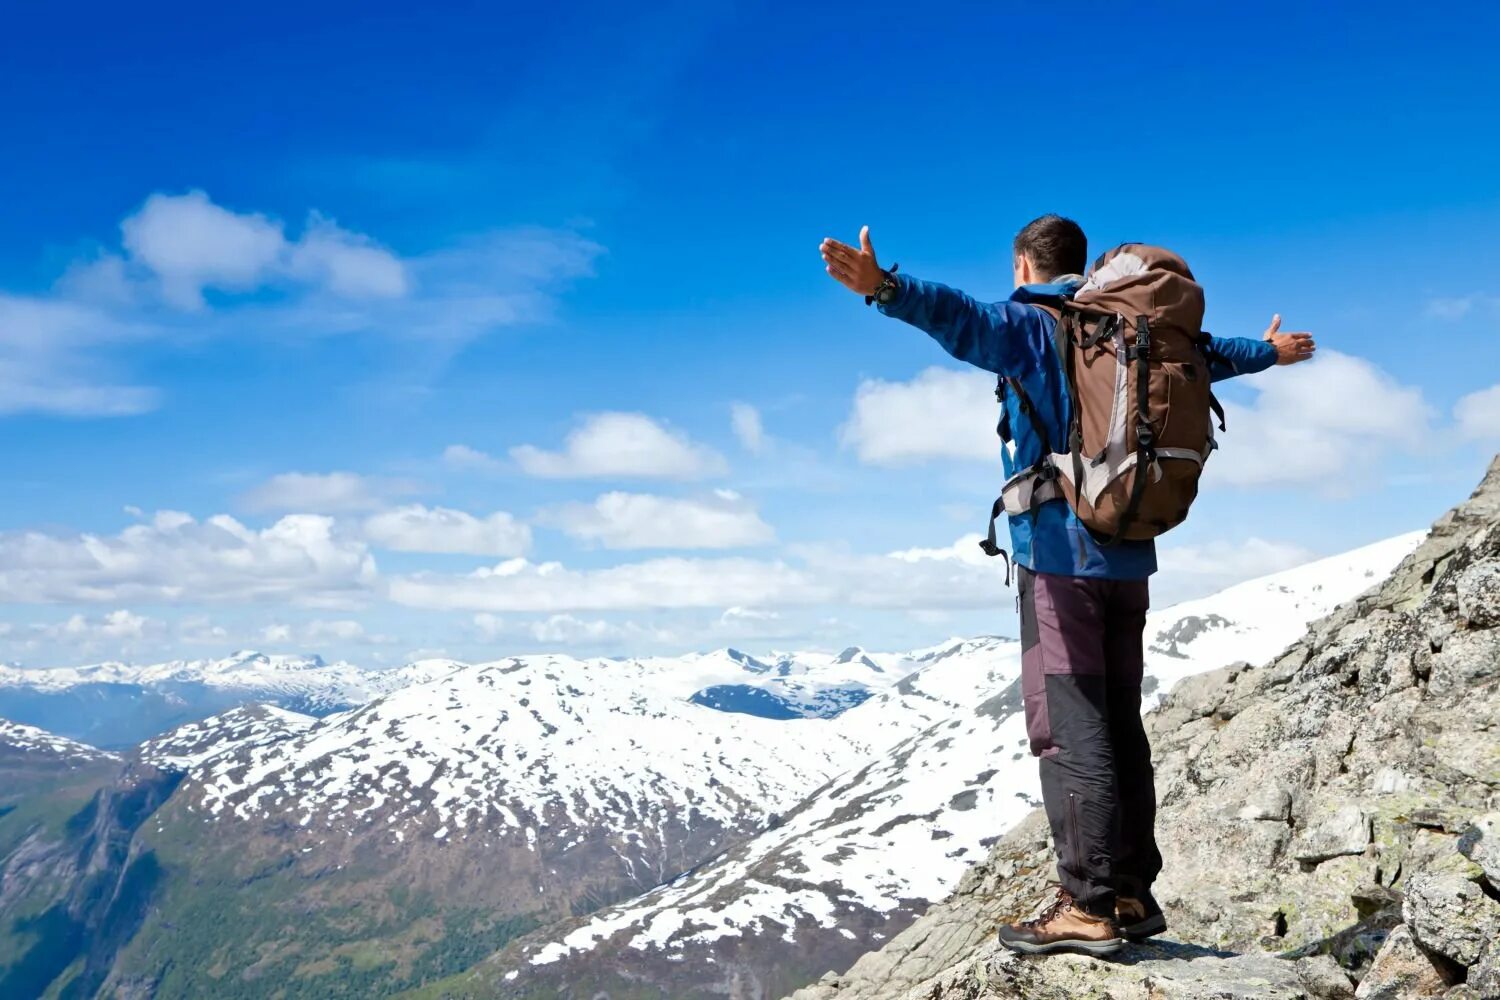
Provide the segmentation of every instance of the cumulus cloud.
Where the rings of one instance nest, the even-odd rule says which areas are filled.
[[[539,522],[559,528],[574,538],[600,543],[608,549],[672,548],[681,549],[712,549],[760,545],[772,541],[775,534],[746,499],[731,490],[719,490],[704,498],[688,499],[613,491],[600,496],[591,504],[571,503],[543,512]]]
[[[906,382],[889,382],[873,378],[862,382],[856,391],[852,412],[840,431],[841,444],[854,450],[863,463],[888,466],[911,464],[934,459],[971,460],[998,463],[1001,447],[995,431],[999,410],[994,394],[995,380],[991,375],[932,367]]]
[[[531,530],[508,513],[497,512],[482,518],[458,510],[410,505],[374,514],[364,522],[365,535],[375,544],[395,551],[503,556],[519,555],[530,549]]]
[[[172,603],[280,601],[314,605],[349,605],[369,596],[378,580],[375,562],[362,541],[339,534],[332,518],[307,514],[285,516],[265,529],[252,530],[226,514],[200,521],[182,512],[161,511],[148,522],[129,526],[117,535],[60,535],[34,531],[0,533],[0,600],[27,603],[167,602]]]
[[[1454,407],[1454,419],[1458,433],[1465,439],[1482,442],[1492,442],[1500,440],[1500,383],[1485,389],[1469,394],[1461,398]]]
[[[1249,406],[1225,402],[1229,432],[1221,436],[1222,449],[1210,463],[1206,482],[1243,487],[1309,486],[1328,494],[1341,494],[1372,482],[1394,452],[1417,452],[1432,441],[1432,411],[1418,387],[1405,385],[1364,359],[1325,349],[1314,362],[1273,371],[1245,383],[1257,396]]]
[[[711,449],[694,442],[686,435],[640,413],[608,412],[592,415],[568,435],[561,450],[547,451],[528,444],[512,448],[510,454],[525,473],[541,478],[589,478],[606,477],[659,478],[689,480],[718,475],[726,471],[725,459]]]
[[[731,404],[731,424],[733,432],[740,443],[751,454],[761,454],[765,449],[767,443],[760,412],[755,406],[741,402]]]
[[[202,290],[209,287],[239,290],[254,289],[288,249],[281,225],[259,214],[238,214],[214,204],[202,190],[183,195],[152,194],[137,212],[122,221],[123,245],[132,259],[144,265],[159,279],[164,297],[179,307],[193,309],[203,306]]]
[[[246,492],[239,500],[245,508],[254,511],[304,511],[320,513],[368,510],[382,506],[390,496],[418,492],[419,486],[408,481],[380,479],[343,471],[319,474],[295,472],[279,474]]]

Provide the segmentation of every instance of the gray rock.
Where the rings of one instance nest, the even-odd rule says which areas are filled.
[[[1492,887],[1500,889],[1500,812],[1491,812],[1475,819],[1472,825],[1461,835],[1457,846],[1460,853],[1482,868],[1485,877]]]
[[[1247,798],[1243,806],[1237,812],[1239,819],[1286,822],[1290,815],[1292,800],[1291,792],[1283,786],[1274,784],[1255,792]]]
[[[1446,872],[1424,873],[1412,876],[1406,883],[1402,911],[1404,921],[1419,944],[1464,966],[1475,965],[1493,941],[1500,937],[1500,905],[1486,896],[1477,884],[1457,874]]]
[[[1355,993],[1356,1000],[1413,1000],[1417,998],[1442,996],[1451,985],[1427,953],[1419,947],[1406,926],[1402,925],[1392,931]]]
[[[1307,833],[1294,839],[1292,847],[1293,855],[1298,861],[1315,864],[1338,856],[1362,854],[1371,841],[1371,816],[1358,804],[1351,803],[1340,807],[1316,821]]]
[[[1455,583],[1459,614],[1471,628],[1492,628],[1500,624],[1500,567],[1491,562],[1481,562],[1473,565],[1460,574]]]
[[[1296,964],[1296,973],[1310,1000],[1355,1000],[1355,986],[1347,973],[1331,956],[1325,954],[1299,959]]]
[[[1486,1000],[1497,1000],[1500,996],[1500,948],[1492,946],[1479,964],[1468,970],[1467,986],[1474,991],[1474,996]]]

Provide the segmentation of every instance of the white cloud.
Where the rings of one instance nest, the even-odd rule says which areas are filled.
[[[1327,494],[1343,494],[1377,480],[1394,452],[1417,452],[1432,441],[1432,412],[1418,387],[1404,385],[1366,360],[1324,349],[1313,362],[1286,368],[1277,368],[1245,382],[1258,396],[1250,407],[1225,402],[1228,430],[1221,438],[1222,450],[1209,462],[1206,483],[1246,487],[1309,486]]]
[[[504,466],[499,460],[484,452],[463,444],[453,444],[445,447],[442,457],[444,463],[453,468],[490,472],[496,471]]]
[[[717,558],[658,558],[597,569],[574,569],[557,562],[535,563],[519,557],[463,575],[421,573],[392,579],[388,590],[393,601],[411,606],[492,612],[533,612],[556,613],[695,608],[753,608],[763,612],[787,607],[850,606],[893,609],[994,607],[1002,598],[1003,567],[999,559],[976,559],[967,554],[968,545],[977,550],[977,535],[945,548],[876,555],[853,554],[841,548],[809,547],[800,550],[796,564],[781,559]]]
[[[338,471],[322,474],[293,472],[276,475],[266,482],[246,492],[240,502],[248,509],[254,511],[308,511],[320,513],[368,510],[381,507],[388,496],[418,492],[419,487],[412,482],[368,477],[351,472]]]
[[[347,605],[364,599],[378,583],[375,563],[362,541],[341,536],[331,518],[306,514],[286,516],[261,531],[251,529],[225,514],[199,521],[184,513],[161,511],[147,523],[131,525],[113,537],[90,534],[66,536],[33,531],[0,533],[0,601],[27,603],[169,602],[173,603],[277,601],[316,605]]]
[[[369,237],[342,229],[335,223],[314,213],[301,240],[289,249],[287,264],[290,273],[302,280],[322,285],[335,294],[349,298],[398,298],[407,294],[410,282],[404,264],[387,250],[377,245]]]
[[[632,477],[647,478],[696,479],[722,474],[727,469],[723,458],[711,449],[692,441],[683,433],[669,428],[641,413],[607,412],[588,416],[583,425],[569,434],[561,451],[546,451],[528,444],[510,449],[511,456],[528,475],[546,478]]]
[[[136,213],[122,221],[123,245],[133,259],[146,266],[160,281],[164,297],[178,307],[191,309],[203,307],[203,289],[210,287],[244,291],[256,287],[279,261],[287,248],[281,225],[259,214],[238,214],[214,204],[202,190],[182,195],[153,194]]]
[[[573,537],[599,543],[610,549],[668,548],[685,549],[731,548],[764,544],[774,540],[774,531],[760,517],[751,503],[733,491],[720,490],[707,497],[695,499],[675,498],[615,491],[601,495],[591,504],[572,503],[543,512],[539,522],[557,527]]]
[[[91,619],[76,613],[60,624],[38,627],[38,631],[49,638],[90,644],[105,640],[123,641],[144,638],[149,630],[160,628],[160,623],[124,609],[118,609],[96,619]]]
[[[298,237],[289,237],[282,223],[257,212],[239,213],[217,205],[201,190],[179,195],[155,193],[121,223],[121,247],[101,249],[70,263],[48,296],[0,295],[0,413],[34,412],[74,416],[122,416],[150,410],[158,404],[158,391],[116,371],[128,358],[107,348],[117,341],[302,338],[338,335],[372,335],[451,348],[507,325],[548,319],[556,290],[568,280],[588,275],[603,248],[573,231],[527,227],[483,233],[452,246],[406,259],[312,211]],[[208,309],[206,290],[241,294],[220,298]],[[248,296],[263,289],[275,290],[275,296]]]
[[[72,378],[55,371],[35,370],[0,359],[0,415],[28,412],[74,417],[114,417],[135,415],[151,411],[159,405],[159,393],[151,387],[121,385],[93,384]]]
[[[760,412],[755,406],[741,402],[736,402],[731,405],[731,423],[734,434],[744,448],[752,454],[762,454],[767,444]]]
[[[458,510],[410,505],[374,514],[364,522],[365,535],[375,544],[398,551],[434,553],[450,553],[495,556],[512,556],[522,554],[530,548],[531,530],[508,513],[498,511],[482,519]]]
[[[97,350],[149,335],[147,329],[90,304],[0,294],[0,414],[35,412],[69,416],[124,416],[151,410],[157,403],[157,393],[148,387],[120,384],[108,367],[96,358]]]
[[[935,367],[925,370],[909,382],[888,382],[872,378],[861,383],[856,392],[851,415],[840,431],[841,444],[854,449],[862,462],[878,465],[904,465],[932,459],[956,459],[999,463],[1000,443],[995,431],[999,410],[994,394],[995,376]]]
[[[178,309],[203,309],[205,289],[245,292],[270,284],[301,283],[348,299],[389,299],[407,295],[410,285],[405,263],[367,236],[346,230],[315,212],[310,215],[302,235],[295,241],[288,240],[281,223],[258,213],[235,213],[216,204],[201,190],[182,195],[152,194],[138,211],[121,222],[123,245],[129,256],[128,262],[109,254],[69,276],[64,288],[91,298],[129,299],[129,266],[139,265],[158,280],[163,298]]]
[[[1464,439],[1478,441],[1500,441],[1500,384],[1464,396],[1454,406],[1454,417],[1458,432]]]
[[[708,559],[663,558],[590,570],[570,569],[558,562],[536,563],[518,557],[459,576],[425,573],[392,579],[389,592],[394,601],[412,606],[498,612],[551,612],[653,608],[721,607],[739,604],[769,605],[813,596],[817,586],[807,574],[783,563],[736,558]]]
[[[491,614],[480,612],[473,619],[476,630],[487,640],[522,640],[552,646],[593,645],[656,645],[680,643],[681,637],[673,630],[627,621],[616,622],[599,619],[586,620],[569,614],[554,614],[544,619],[512,623]]]

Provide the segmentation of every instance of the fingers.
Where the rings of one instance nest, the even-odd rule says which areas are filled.
[[[860,262],[861,256],[860,252],[854,248],[840,242],[831,240],[825,240],[820,249],[825,260],[839,261],[851,266],[855,266]]]
[[[874,253],[873,246],[870,239],[868,225],[861,227],[860,234],[860,240],[861,250],[865,253],[873,257]]]
[[[852,274],[845,271],[830,264],[826,269],[829,274],[842,284],[854,291],[858,291],[859,287],[857,281]]]

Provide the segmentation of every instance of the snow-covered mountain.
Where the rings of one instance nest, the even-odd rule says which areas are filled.
[[[424,660],[396,669],[374,670],[343,662],[327,663],[317,656],[277,655],[244,650],[220,659],[180,660],[144,666],[112,662],[74,668],[39,669],[0,666],[0,717],[35,725],[61,735],[112,748],[129,747],[184,722],[197,720],[250,703],[267,703],[301,714],[321,716],[350,708],[412,683],[438,676],[459,665],[449,660]]]
[[[665,996],[696,996],[703,983],[734,977],[750,995],[776,996],[869,949],[906,925],[932,901],[945,897],[989,844],[1040,802],[1036,764],[1029,756],[1019,686],[1020,648],[1014,640],[990,639],[955,641],[917,655],[919,671],[824,725],[831,739],[879,745],[873,734],[893,732],[900,741],[811,794],[774,828],[639,899],[608,908],[558,932],[536,935],[502,953],[475,973],[505,996],[539,995],[566,982],[610,990],[612,968],[631,981],[650,980]],[[1426,535],[1415,533],[1226,590],[1215,596],[1158,611],[1147,622],[1147,708],[1184,677],[1236,661],[1263,661],[1303,634],[1308,623],[1378,582]]]
[[[122,759],[116,755],[84,743],[78,742],[38,728],[0,719],[0,754],[16,758],[37,759],[46,758],[54,761],[91,762]]]

